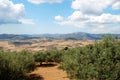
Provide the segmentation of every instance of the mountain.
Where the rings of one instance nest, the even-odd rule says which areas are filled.
[[[104,35],[108,35],[106,34],[94,34],[79,32],[75,32],[77,33],[62,34],[39,34],[29,35],[23,34],[25,35],[21,34],[23,35],[8,34],[0,34],[0,40],[21,40],[32,39],[41,38],[54,39],[58,39],[73,40],[87,40],[85,39],[93,40],[97,40],[102,39],[100,38]],[[110,34],[113,36],[118,36],[118,38],[120,38],[120,34]]]
[[[26,35],[21,35],[9,34],[0,34],[0,40],[15,40],[19,39],[20,40],[25,39],[29,39],[32,38]]]

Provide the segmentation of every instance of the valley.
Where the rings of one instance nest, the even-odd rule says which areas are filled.
[[[14,51],[29,50],[34,52],[39,51],[52,50],[56,50],[56,49],[60,50],[66,48],[64,47],[73,48],[86,45],[91,44],[93,44],[94,41],[92,40],[62,40],[64,39],[59,40],[55,40],[41,39],[32,39],[30,40],[19,40],[5,41],[0,41],[0,48],[3,49],[13,51]]]

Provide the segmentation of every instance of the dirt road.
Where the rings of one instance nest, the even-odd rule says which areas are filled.
[[[53,65],[44,65],[39,67],[38,66],[36,70],[31,73],[30,74],[31,80],[69,80],[67,77],[67,75],[65,71],[58,69],[59,65],[57,64]]]

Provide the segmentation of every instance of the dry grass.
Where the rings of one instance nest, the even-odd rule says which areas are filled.
[[[90,40],[82,41],[84,40],[60,40],[46,41],[39,41],[35,42],[31,40],[32,41],[26,41],[28,42],[32,42],[32,44],[27,44],[17,45],[17,46],[11,43],[12,42],[4,41],[0,41],[0,48],[2,48],[6,50],[16,51],[20,51],[25,49],[28,50],[34,51],[38,51],[42,50],[42,51],[50,49],[62,49],[66,47],[72,48],[86,45],[91,44],[93,44],[94,41]],[[24,40],[23,42],[25,42]]]

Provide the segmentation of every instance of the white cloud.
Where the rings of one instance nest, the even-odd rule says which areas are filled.
[[[21,22],[23,24],[35,24],[32,19],[20,19],[19,22]]]
[[[102,24],[102,25],[105,24],[120,24],[120,15],[115,15],[104,13],[99,16],[97,15],[92,16],[94,15],[89,15],[83,14],[79,11],[75,11],[72,15],[68,16],[68,18],[67,19],[57,23],[60,23],[58,24],[65,25],[70,25],[78,27],[85,27],[90,26],[94,26]]]
[[[27,0],[30,2],[34,4],[39,4],[48,2],[49,3],[61,3],[63,1],[61,0]]]
[[[97,15],[102,13],[105,8],[111,3],[109,0],[74,0],[72,3],[72,8],[75,9],[79,10],[83,13],[88,14],[97,14]]]
[[[20,23],[19,20],[24,14],[24,5],[22,4],[14,4],[12,1],[8,0],[0,0],[0,24],[14,23]]]
[[[114,1],[114,4],[112,5],[112,9],[119,10],[120,8],[120,0],[118,0]]]
[[[108,14],[104,13],[102,15],[98,16],[91,16],[89,20],[89,23],[93,23],[92,24],[94,23],[99,24],[120,24],[120,15],[114,15],[110,14],[106,13]]]
[[[109,8],[107,7],[112,6],[112,9],[116,10],[120,9],[120,0],[73,0],[72,5],[71,7],[76,10],[80,10],[82,13],[86,14],[99,15],[103,13],[104,9]]]
[[[75,12],[70,16],[66,19],[65,19],[62,21],[58,21],[57,23],[63,26],[74,26],[82,29],[87,30],[94,33],[111,33],[111,32],[115,33],[119,33],[120,28],[119,24],[120,26],[120,15],[104,14],[106,13],[104,13],[99,16],[95,15],[96,16],[90,15],[92,16],[83,14],[81,12],[77,11]]]
[[[59,15],[57,17],[56,15],[54,19],[58,21],[62,21],[63,19],[63,17]]]
[[[75,13],[74,11],[72,15],[68,17],[68,20],[75,21],[83,21],[88,19],[88,16],[83,14],[83,13],[79,11],[75,11]]]
[[[23,19],[23,17],[25,14],[25,8],[23,4],[22,3],[16,4],[15,4],[10,0],[0,0],[0,25],[3,24],[34,24],[34,22],[32,20],[28,19]]]
[[[65,18],[61,21],[57,21],[57,23],[63,26],[73,26],[81,28],[85,29],[83,30],[87,29],[85,30],[90,29],[87,31],[98,32],[113,32],[117,31],[118,32],[117,28],[118,29],[120,29],[119,26],[120,28],[120,15],[118,14],[105,13],[104,10],[110,8],[114,10],[114,11],[116,10],[120,10],[120,0],[73,0],[72,3],[71,7],[75,10],[71,15],[66,18],[62,17]],[[114,26],[113,28],[113,25],[116,25],[117,27]],[[110,26],[112,27],[109,27]]]

